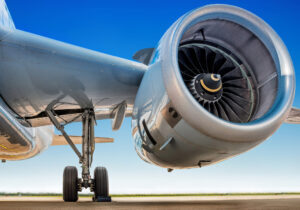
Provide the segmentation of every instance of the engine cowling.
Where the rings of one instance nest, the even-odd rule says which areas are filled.
[[[136,150],[142,159],[162,167],[171,168],[187,168],[203,166],[214,163],[249,150],[273,134],[284,121],[291,107],[294,98],[295,82],[293,65],[286,47],[273,29],[262,20],[251,13],[240,8],[226,5],[210,5],[193,11],[181,17],[169,28],[160,41],[154,53],[148,70],[144,76],[137,94],[133,112],[132,129]]]

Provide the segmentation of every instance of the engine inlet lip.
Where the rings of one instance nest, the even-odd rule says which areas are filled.
[[[247,11],[237,7],[226,5],[210,5],[193,11],[182,17],[172,26],[163,39],[168,41],[162,42],[161,52],[161,63],[163,70],[164,83],[169,96],[177,110],[186,121],[190,125],[205,135],[218,138],[222,140],[243,142],[258,141],[263,140],[272,134],[281,124],[285,119],[291,107],[293,101],[295,89],[294,71],[291,59],[285,46],[277,34],[271,27],[258,17]],[[254,34],[258,36],[270,53],[275,64],[279,78],[279,90],[274,103],[270,110],[264,116],[257,120],[251,122],[240,124],[225,121],[213,116],[202,107],[198,105],[186,87],[181,77],[178,62],[178,49],[181,38],[185,31],[193,25],[201,21],[209,20],[212,19],[221,19],[233,22],[246,28]],[[225,129],[226,135],[223,134]]]

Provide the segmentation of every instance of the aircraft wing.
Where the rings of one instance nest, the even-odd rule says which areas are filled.
[[[125,116],[131,115],[136,94],[140,83],[147,68],[146,64],[109,55],[68,44],[15,29],[4,1],[1,1],[1,8],[2,22],[0,26],[0,50],[1,56],[0,68],[5,70],[0,72],[0,94],[12,111],[18,115],[21,124],[31,127],[35,127],[52,124],[49,120],[45,113],[46,108],[51,106],[60,117],[60,122],[68,122],[79,119],[84,109],[94,109],[96,117],[96,119],[101,119],[114,118],[115,109],[122,104],[126,104]]]
[[[65,139],[64,136],[60,135],[56,135],[53,137],[52,144],[50,145],[54,146],[61,145],[66,145],[68,144]],[[114,141],[114,139],[113,138],[101,137],[95,137],[95,143],[113,143]],[[69,136],[72,140],[74,144],[82,144],[82,136]]]
[[[286,117],[285,123],[294,124],[300,124],[300,109],[298,108],[292,107],[287,118]]]
[[[93,110],[95,119],[114,119],[112,129],[116,130],[120,127],[125,116],[131,116],[137,91],[147,66],[142,63],[113,56],[79,47],[29,33],[16,29],[4,0],[0,0],[0,120],[0,159],[9,160],[25,159],[34,156],[51,145],[52,139],[54,145],[65,143],[54,138],[53,125],[46,113],[48,109],[53,111],[58,122],[64,124],[76,121],[81,121],[83,112],[88,109]]]

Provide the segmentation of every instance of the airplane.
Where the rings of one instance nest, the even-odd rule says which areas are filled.
[[[113,142],[112,138],[94,137],[94,128],[97,120],[112,119],[112,130],[119,130],[125,117],[132,117],[132,134],[136,151],[140,158],[149,163],[165,168],[170,172],[175,169],[198,168],[211,165],[245,152],[253,148],[268,138],[284,123],[300,124],[300,109],[292,107],[295,94],[295,75],[291,58],[283,42],[273,29],[261,19],[250,12],[235,6],[217,4],[201,7],[187,13],[178,19],[165,33],[155,48],[144,48],[133,55],[134,61],[121,58],[86,49],[16,29],[4,0],[0,4],[0,158],[2,162],[27,159],[36,156],[52,145],[69,145],[77,155],[83,170],[79,178],[77,167],[67,166],[63,173],[63,200],[67,202],[76,202],[80,191],[84,188],[89,188],[94,194],[93,201],[110,202],[108,175],[106,167],[96,167],[92,178],[90,170],[96,143]],[[71,136],[63,129],[66,125],[74,122],[82,122],[82,136]],[[62,135],[54,135],[55,127]],[[82,144],[81,152],[74,144]]]

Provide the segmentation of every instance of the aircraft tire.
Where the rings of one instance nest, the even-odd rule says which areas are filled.
[[[77,168],[73,166],[69,166],[65,167],[63,175],[63,200],[66,202],[76,202],[78,199],[78,175]]]
[[[109,186],[107,169],[104,167],[96,167],[94,171],[94,193],[95,195],[94,200],[99,201],[110,201],[109,192]]]

